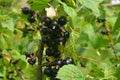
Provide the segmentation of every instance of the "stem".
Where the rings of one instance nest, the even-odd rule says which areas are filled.
[[[38,53],[37,55],[38,59],[37,72],[37,80],[42,80],[42,59],[44,47],[44,45],[40,40],[40,43]]]
[[[25,80],[25,79],[21,72],[18,68],[16,64],[14,64],[15,69],[17,73],[21,80]]]
[[[89,58],[77,55],[76,54],[76,58],[84,59],[92,61],[98,64],[100,63],[94,59]]]
[[[114,54],[117,62],[119,59],[117,55],[117,52],[114,46],[114,43],[112,38],[110,34],[110,29],[106,26],[106,22],[107,21],[103,22],[103,28],[104,26],[108,33],[108,35],[107,33],[111,47],[113,50],[113,51]]]

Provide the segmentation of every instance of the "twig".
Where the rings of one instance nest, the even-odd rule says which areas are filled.
[[[118,4],[105,4],[106,7],[115,7],[120,6],[120,3],[116,3]]]
[[[38,60],[37,73],[37,80],[42,80],[42,59],[44,47],[44,45],[40,40],[39,50],[38,51],[38,55],[37,53]]]
[[[17,73],[21,80],[25,80],[25,79],[21,72],[18,68],[16,64],[14,64],[15,69]]]
[[[113,52],[117,61],[120,59],[118,58],[116,49],[115,49],[113,40],[110,34],[110,29],[107,27],[106,22],[105,20],[103,23],[103,27],[105,27],[105,28],[108,33],[107,35],[108,35],[109,40],[111,47],[113,50]]]
[[[77,55],[76,54],[76,58],[84,59],[88,60],[93,61],[98,64],[100,63],[94,59],[93,59],[86,57],[81,56]]]

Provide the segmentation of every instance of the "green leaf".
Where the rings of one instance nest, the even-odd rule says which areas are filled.
[[[115,23],[113,30],[113,32],[118,31],[119,31],[120,27],[120,12],[118,15],[117,21]]]
[[[7,28],[12,31],[14,31],[15,22],[14,24],[13,20],[7,20],[3,22],[2,23],[2,27]]]
[[[64,3],[61,3],[63,6],[65,12],[71,17],[77,16],[77,14],[75,10],[76,9],[72,9],[74,8],[68,6]]]
[[[98,66],[94,64],[92,64],[92,68],[90,76],[91,75],[95,77],[98,77],[103,78],[105,76],[104,72],[101,71],[100,68],[96,67]]]
[[[117,80],[119,80],[120,78],[120,65],[116,70],[115,77],[117,77]]]
[[[98,5],[97,1],[93,0],[78,0],[81,4],[90,9],[91,9],[96,16],[99,16],[100,12],[99,13]]]
[[[29,0],[26,2],[31,3],[32,3],[31,9],[40,11],[44,9],[49,1],[50,0]]]
[[[97,46],[96,42],[97,44],[97,37],[94,31],[94,29],[92,25],[90,24],[86,24],[88,25],[85,25],[83,32],[84,30],[84,34],[85,32],[88,36],[89,40],[94,48],[98,47]]]
[[[69,64],[70,65],[66,65],[61,68],[60,69],[58,72],[57,78],[61,79],[62,80],[85,80],[83,75],[79,68],[73,65]]]

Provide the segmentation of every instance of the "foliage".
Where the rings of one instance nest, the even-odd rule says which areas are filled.
[[[33,51],[35,54],[36,52],[35,57],[36,57],[38,49],[38,45],[41,38],[40,33],[39,35],[38,25],[41,20],[41,16],[42,17],[46,16],[46,13],[50,13],[45,11],[46,6],[47,8],[51,7],[55,10],[56,14],[56,16],[50,18],[57,18],[62,15],[68,16],[67,17],[68,22],[67,23],[64,28],[70,32],[70,38],[69,38],[67,43],[66,43],[65,47],[60,47],[60,48],[63,53],[62,59],[63,58],[67,56],[68,57],[72,57],[75,63],[75,65],[66,65],[61,68],[58,73],[57,77],[61,79],[62,80],[119,80],[120,78],[120,60],[116,60],[116,58],[119,58],[120,54],[120,24],[119,26],[120,20],[120,13],[119,11],[120,7],[107,7],[103,5],[111,1],[109,0],[105,0],[107,1],[101,0],[69,0],[65,3],[60,0],[29,0],[26,2],[30,4],[32,10],[36,11],[36,13],[40,17],[36,17],[36,22],[32,23],[31,25],[26,18],[29,17],[21,13],[21,7],[12,4],[18,4],[19,2],[15,0],[0,0],[0,64],[0,80],[9,80],[11,79],[16,80],[20,80],[20,76],[17,71],[20,71],[26,80],[36,80],[36,75],[37,75],[36,71],[37,63],[35,65],[31,66],[31,65],[27,63],[27,60],[25,56],[26,51]],[[97,22],[98,18],[102,19],[106,18],[105,25],[101,22]],[[104,35],[100,32],[104,30],[107,30],[109,35]],[[43,52],[43,56],[45,57],[45,52]],[[43,57],[43,61],[44,62],[45,62],[45,58]],[[44,74],[43,78],[47,77]],[[79,63],[81,62],[85,63],[83,64]],[[70,76],[74,76],[71,79]],[[46,80],[49,80],[49,78],[46,78]],[[33,30],[34,31],[29,31],[29,30]],[[82,66],[85,65],[84,67]],[[12,72],[14,73],[9,73]]]

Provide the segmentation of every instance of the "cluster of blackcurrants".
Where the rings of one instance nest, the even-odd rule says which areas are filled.
[[[29,64],[34,65],[36,62],[36,58],[34,57],[34,53],[30,51],[27,51],[25,55],[26,55],[26,58],[29,58],[28,61]]]
[[[60,67],[64,66],[62,65],[73,64],[73,59],[68,57],[69,58],[63,59],[65,60],[60,59],[61,52],[59,50],[59,46],[62,45],[64,46],[69,37],[69,32],[64,29],[63,27],[67,22],[67,20],[65,16],[62,16],[57,19],[59,20],[52,20],[52,19],[48,17],[44,17],[42,20],[41,30],[42,38],[42,43],[46,44],[47,45],[47,49],[45,50],[46,54],[46,57],[51,57],[51,56],[55,58],[55,59],[51,64],[46,66],[44,70],[44,74],[48,76],[49,78],[50,76],[50,80],[60,80],[56,78],[57,73]],[[46,58],[46,59],[49,63],[49,59]]]
[[[48,17],[43,18],[42,21],[41,30],[42,38],[42,42],[48,46],[48,48],[46,50],[46,54],[47,56],[51,56],[55,57],[55,58],[60,56],[60,51],[58,49],[59,45],[65,45],[65,44],[69,37],[69,32],[64,30],[63,26],[65,25],[67,21],[65,16],[61,16],[58,20],[52,20]]]
[[[57,73],[60,68],[65,65],[70,64],[74,64],[73,59],[69,57],[65,58],[67,59],[61,60],[63,59],[58,59],[52,62],[51,64],[47,65],[45,69],[44,70],[44,74],[48,76],[49,78],[50,76],[50,80],[61,80],[57,78],[56,77]]]
[[[29,15],[28,16],[28,21],[31,23],[35,22],[35,13],[32,9],[31,11],[28,7],[23,7],[22,10],[23,14]]]
[[[97,18],[97,22],[102,23],[102,26],[105,27],[105,25],[106,19],[104,18]],[[105,29],[104,28],[101,32],[101,34],[106,35],[110,34],[109,33],[109,31]]]

